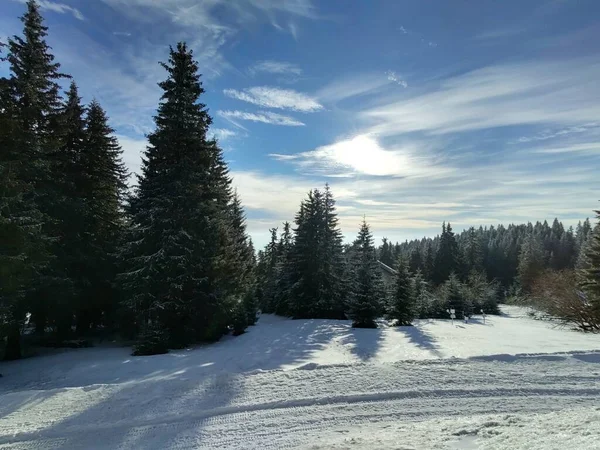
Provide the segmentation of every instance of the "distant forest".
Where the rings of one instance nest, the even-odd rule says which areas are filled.
[[[239,335],[256,322],[259,311],[299,318],[351,319],[354,327],[376,327],[383,316],[392,325],[409,325],[417,317],[446,317],[453,308],[459,317],[498,312],[498,302],[509,299],[528,302],[586,330],[600,329],[600,232],[585,221],[572,231],[558,222],[470,229],[456,236],[447,222],[437,238],[391,245],[387,240],[377,249],[367,221],[362,222],[353,243],[343,244],[331,188],[313,189],[299,207],[293,225],[285,222],[279,230],[273,229],[271,242],[257,254],[247,233],[243,206],[233,186],[219,143],[208,135],[212,121],[202,100],[204,90],[193,52],[182,42],[171,48],[164,63],[165,79],[159,83],[162,92],[135,189],[129,190],[121,149],[106,113],[98,101],[83,104],[75,80],[63,73],[46,42],[47,32],[37,1],[28,0],[22,20],[24,31],[1,45],[2,59],[10,76],[0,79],[0,357],[17,360],[33,346],[83,346],[108,335],[133,344],[133,355],[155,354],[201,342],[214,341],[226,334]],[[393,282],[382,282],[381,262],[395,269]]]

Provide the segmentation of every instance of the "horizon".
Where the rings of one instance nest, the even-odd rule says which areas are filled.
[[[452,223],[455,233],[471,227],[505,225],[558,219],[567,227],[592,216],[600,195],[594,175],[600,162],[600,47],[597,38],[599,4],[591,1],[480,2],[477,8],[437,1],[425,5],[417,1],[360,3],[349,9],[345,2],[247,0],[232,4],[223,0],[205,1],[99,0],[93,3],[73,0],[39,1],[49,30],[48,41],[63,71],[74,76],[85,102],[97,98],[106,110],[124,151],[124,160],[131,171],[136,173],[161,92],[156,83],[167,76],[157,62],[167,60],[168,46],[184,39],[195,52],[206,92],[202,98],[214,120],[212,132],[220,141],[247,215],[248,230],[258,250],[268,241],[269,229],[292,219],[308,190],[329,183],[336,199],[344,240],[352,242],[364,214],[378,243],[384,236],[394,242],[438,236],[443,221]],[[0,40],[21,32],[24,0],[5,0],[0,6]]]

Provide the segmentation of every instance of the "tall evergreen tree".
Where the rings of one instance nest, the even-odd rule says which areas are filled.
[[[396,325],[400,326],[411,325],[415,315],[415,301],[412,288],[412,282],[407,265],[401,257],[396,267],[397,272],[392,294],[388,306],[388,314],[389,318],[396,321]]]
[[[122,160],[122,150],[114,134],[114,130],[109,126],[107,115],[99,103],[94,100],[89,106],[85,124],[83,147],[78,163],[82,175],[78,179],[78,186],[83,202],[83,231],[85,239],[82,251],[85,257],[80,270],[85,273],[86,283],[76,309],[77,331],[82,334],[93,324],[99,325],[103,315],[105,325],[112,325],[118,295],[114,285],[116,274],[118,246],[120,245],[125,226],[123,214],[123,207],[126,191],[126,182],[128,174]]]
[[[584,252],[583,261],[579,273],[579,284],[592,308],[596,317],[600,320],[600,211],[596,211],[599,222],[589,237]]]
[[[385,236],[382,241],[381,252],[380,250],[379,260],[383,263],[392,268],[394,264],[393,251],[393,246]]]
[[[451,273],[458,273],[460,268],[458,245],[451,227],[450,223],[443,225],[439,246],[436,254],[433,272],[433,281],[440,284],[447,280]]]
[[[21,347],[20,336],[26,314],[30,308],[28,297],[47,260],[48,239],[41,231],[44,218],[36,206],[33,180],[30,176],[28,155],[23,151],[25,144],[25,137],[19,125],[19,113],[11,80],[3,78],[0,81],[0,280],[0,341],[6,337],[5,359],[19,359],[21,355]]]
[[[377,328],[375,320],[381,310],[384,299],[384,291],[373,242],[373,238],[369,226],[364,219],[354,245],[357,250],[355,258],[353,262],[353,279],[347,313],[352,322],[352,326],[358,328]]]
[[[346,291],[345,286],[345,262],[343,256],[342,234],[340,229],[335,206],[335,200],[328,184],[326,184],[323,196],[323,214],[321,239],[322,243],[319,254],[319,260],[321,267],[319,274],[321,287],[320,292],[320,298],[317,304],[319,317],[337,319],[344,319],[344,303]]]
[[[236,304],[238,289],[231,281],[233,274],[224,273],[231,265],[227,248],[229,240],[231,188],[221,153],[216,141],[207,139],[207,132],[212,120],[205,107],[199,100],[204,91],[192,52],[184,43],[179,43],[175,49],[171,49],[168,63],[161,63],[168,73],[167,79],[159,84],[163,92],[155,120],[156,128],[148,137],[149,145],[145,154],[139,186],[131,205],[132,222],[131,235],[125,248],[128,269],[123,275],[124,285],[128,292],[131,306],[139,315],[139,323],[143,329],[151,323],[157,323],[167,331],[172,346],[182,346],[193,340],[216,340],[225,332]]]
[[[527,292],[531,287],[536,277],[540,275],[544,267],[544,257],[542,245],[538,236],[532,233],[527,235],[523,243],[519,254],[518,271],[518,275],[521,286]]]
[[[481,241],[474,227],[471,227],[467,232],[463,248],[463,259],[465,274],[470,274],[473,270],[480,271],[484,271],[483,262],[484,256]]]
[[[3,111],[2,140],[8,143],[1,148],[5,186],[2,203],[5,239],[12,243],[3,250],[5,261],[12,266],[6,273],[7,286],[4,303],[9,305],[10,326],[8,336],[6,356],[10,358],[20,358],[19,336],[18,332],[27,311],[35,311],[35,305],[24,306],[32,297],[32,291],[36,291],[37,305],[44,303],[49,304],[56,299],[42,294],[49,281],[58,279],[55,269],[48,271],[49,264],[42,264],[41,255],[49,256],[48,247],[60,233],[53,219],[56,203],[61,201],[61,196],[56,187],[56,181],[62,179],[63,175],[57,172],[54,158],[57,154],[58,145],[57,120],[59,115],[60,101],[58,80],[63,77],[46,41],[47,32],[37,2],[28,0],[26,13],[22,16],[23,36],[14,36],[8,40],[8,53],[6,59],[9,63],[10,79],[2,81]]]

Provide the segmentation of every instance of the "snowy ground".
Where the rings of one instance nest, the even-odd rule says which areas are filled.
[[[80,448],[211,448],[275,448],[518,449],[600,449],[600,337],[553,327],[550,323],[528,319],[523,309],[506,307],[504,316],[452,325],[449,321],[419,321],[415,327],[353,330],[346,321],[293,321],[265,315],[247,334],[204,347],[152,357],[130,357],[126,348],[98,348],[75,350],[0,365],[0,448],[21,449]]]

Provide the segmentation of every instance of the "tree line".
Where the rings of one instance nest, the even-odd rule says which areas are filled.
[[[158,353],[199,341],[212,341],[229,332],[239,334],[257,318],[252,299],[255,255],[245,228],[244,210],[234,189],[218,142],[208,137],[211,119],[200,99],[204,91],[193,53],[183,42],[170,49],[168,62],[162,64],[168,76],[159,84],[162,94],[143,158],[141,174],[133,192],[127,186],[128,174],[122,160],[122,152],[105,111],[96,99],[84,106],[73,78],[62,73],[46,41],[48,31],[36,2],[29,0],[22,18],[23,32],[2,45],[4,63],[8,65],[9,76],[0,80],[0,339],[4,344],[4,359],[21,358],[23,334],[46,337],[57,345],[98,330],[118,330],[123,337],[136,340],[134,354]],[[63,95],[61,84],[71,82]]]
[[[499,312],[498,303],[508,301],[535,305],[583,329],[597,329],[600,319],[599,281],[600,225],[594,231],[588,219],[568,229],[556,218],[550,226],[546,221],[532,224],[470,228],[456,235],[450,223],[442,223],[442,233],[435,237],[394,244],[384,237],[381,245],[375,249],[369,225],[364,221],[353,244],[343,244],[331,189],[326,185],[323,190],[312,189],[302,203],[293,223],[285,222],[281,230],[271,229],[271,239],[264,249],[258,252],[257,277],[259,288],[256,295],[262,311],[300,318],[351,318],[355,327],[375,327],[377,317],[386,317],[397,325],[408,325],[416,318],[449,318],[451,309],[459,319],[477,314],[495,314]],[[548,279],[570,280],[565,289],[571,294],[568,299],[558,289],[548,292]],[[383,284],[381,279],[383,265],[395,269],[393,279]],[[578,313],[558,314],[558,306],[567,304]]]

